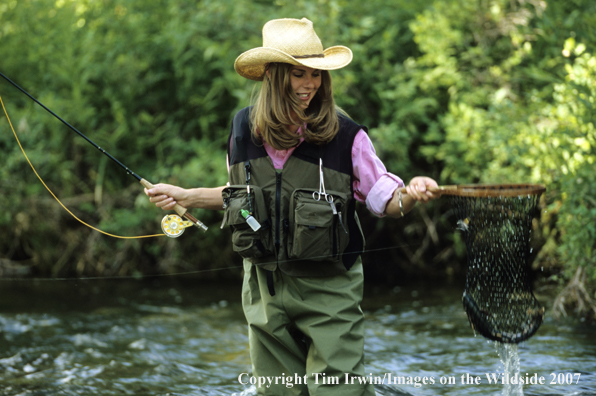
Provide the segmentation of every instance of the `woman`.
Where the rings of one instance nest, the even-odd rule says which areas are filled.
[[[291,377],[292,387],[285,380],[258,388],[259,394],[268,395],[364,395],[374,395],[373,386],[345,379],[363,376],[363,314],[359,306],[362,298],[363,272],[360,257],[364,242],[355,209],[355,201],[364,202],[372,214],[399,218],[412,209],[417,201],[424,202],[439,197],[428,189],[438,185],[428,177],[414,177],[406,188],[407,194],[401,194],[402,180],[388,172],[377,156],[363,126],[357,124],[335,107],[329,70],[339,69],[352,61],[352,53],[347,47],[337,46],[324,50],[309,20],[281,19],[268,22],[263,29],[263,46],[240,54],[235,63],[235,69],[241,76],[263,82],[259,97],[253,107],[243,109],[234,118],[228,146],[229,184],[223,187],[187,189],[161,184],[145,192],[158,207],[169,210],[177,203],[188,208],[225,209],[224,222],[233,228],[233,247],[244,259],[243,307],[248,322],[253,375],[279,379]]]

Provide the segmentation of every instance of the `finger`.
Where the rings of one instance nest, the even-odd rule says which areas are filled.
[[[429,192],[426,188],[426,185],[422,184],[423,185],[418,186],[418,190],[422,201],[426,202],[430,199],[429,198],[428,196]]]
[[[417,201],[422,202],[424,203],[428,201],[429,198],[428,197],[426,194],[427,193],[419,193],[417,196]]]
[[[430,199],[436,199],[440,197],[441,196],[440,192],[433,192],[427,191],[427,195],[428,195]]]
[[[160,200],[159,204],[160,204],[159,206],[163,208],[164,207],[169,205],[174,202],[175,202],[173,198],[171,197],[165,196],[161,196],[164,198]],[[173,204],[172,207],[174,206]]]
[[[159,206],[163,210],[170,210],[174,208],[177,202],[171,198],[169,198],[161,203]]]
[[[157,184],[152,187],[152,188],[147,190],[147,193],[150,195],[155,196],[163,194],[167,195],[168,193],[168,188],[162,184]]]
[[[150,202],[155,203],[159,203],[165,199],[165,196],[160,196],[150,195],[150,199],[149,197]]]
[[[155,203],[155,204],[157,207],[161,207],[169,202],[167,202],[167,199],[170,198],[164,195],[159,195],[161,196],[155,196],[150,198],[150,202]]]
[[[418,185],[414,184],[409,186],[409,190],[410,194],[416,201],[420,201],[422,198],[422,194],[420,193]]]
[[[436,192],[431,192],[427,191],[426,195],[427,201],[433,200],[437,199],[441,197],[441,194]]]
[[[417,193],[416,197],[418,201],[425,203],[429,201],[431,199],[432,193],[433,192],[428,191],[426,187],[426,185],[415,185],[415,190]]]

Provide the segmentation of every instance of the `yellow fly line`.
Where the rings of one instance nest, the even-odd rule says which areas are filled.
[[[45,183],[37,172],[33,165],[29,159],[20,141],[9,117],[6,109],[0,95],[0,102],[9,124],[11,129],[20,148],[24,156],[35,174],[43,185],[49,192],[57,201],[71,216],[84,225],[96,231],[108,236],[116,238],[125,239],[135,239],[155,237],[161,236],[165,236],[165,234],[160,234],[137,236],[121,236],[108,233],[90,225],[80,219],[67,208],[50,189]]]

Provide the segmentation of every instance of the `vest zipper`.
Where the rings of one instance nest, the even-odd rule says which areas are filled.
[[[279,255],[279,250],[281,243],[280,231],[281,223],[281,201],[282,189],[281,191],[282,176],[281,172],[276,173],[276,189],[275,212],[276,221],[275,232],[275,242],[277,253]]]

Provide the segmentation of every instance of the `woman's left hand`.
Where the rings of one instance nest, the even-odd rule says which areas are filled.
[[[417,201],[423,202],[427,202],[430,200],[439,198],[442,194],[438,191],[433,192],[428,190],[438,188],[436,181],[428,177],[418,176],[419,177],[414,177],[406,187],[407,194],[413,199]]]

